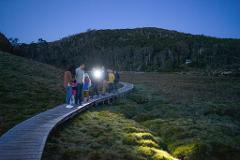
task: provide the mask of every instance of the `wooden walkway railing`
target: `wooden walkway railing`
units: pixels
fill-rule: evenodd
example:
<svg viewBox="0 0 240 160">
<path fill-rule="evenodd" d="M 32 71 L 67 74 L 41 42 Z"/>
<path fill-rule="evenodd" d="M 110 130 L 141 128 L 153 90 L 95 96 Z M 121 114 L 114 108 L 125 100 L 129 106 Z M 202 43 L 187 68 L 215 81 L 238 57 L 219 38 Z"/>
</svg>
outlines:
<svg viewBox="0 0 240 160">
<path fill-rule="evenodd" d="M 117 91 L 119 92 L 105 95 L 98 98 L 92 99 L 89 102 L 82 105 L 71 108 L 66 108 L 66 104 L 61 105 L 54 108 L 41 113 L 29 119 L 28 119 L 17 125 L 0 137 L 0 160 L 40 160 L 48 137 L 51 131 L 60 124 L 71 118 L 82 111 L 95 104 L 103 102 L 108 100 L 122 95 L 132 90 L 134 85 L 129 83 L 123 82 L 119 82 L 124 86 Z"/>
</svg>

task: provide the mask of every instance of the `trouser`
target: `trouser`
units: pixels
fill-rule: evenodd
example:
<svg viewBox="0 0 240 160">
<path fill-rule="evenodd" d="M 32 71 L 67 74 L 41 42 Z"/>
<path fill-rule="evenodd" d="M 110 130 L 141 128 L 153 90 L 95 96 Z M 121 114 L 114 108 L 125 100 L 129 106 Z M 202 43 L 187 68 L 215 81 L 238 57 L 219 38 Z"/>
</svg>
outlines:
<svg viewBox="0 0 240 160">
<path fill-rule="evenodd" d="M 114 87 L 113 84 L 114 83 L 108 83 L 108 93 L 111 93 L 112 92 Z"/>
<path fill-rule="evenodd" d="M 70 102 L 70 104 L 77 104 L 75 103 L 76 101 L 76 97 L 72 94 Z"/>
<path fill-rule="evenodd" d="M 84 99 L 85 102 L 89 100 L 89 90 L 85 90 L 87 91 L 83 91 L 83 95 Z"/>
<path fill-rule="evenodd" d="M 115 81 L 114 84 L 114 91 L 117 92 L 118 88 L 118 81 Z"/>
<path fill-rule="evenodd" d="M 94 96 L 95 95 L 99 95 L 98 88 L 98 83 L 93 83 L 93 91 L 91 95 Z"/>
<path fill-rule="evenodd" d="M 75 104 L 81 104 L 82 100 L 82 91 L 83 85 L 84 84 L 81 83 L 77 84 L 77 92 L 75 100 Z"/>
<path fill-rule="evenodd" d="M 72 87 L 71 86 L 67 86 L 66 89 L 66 97 L 65 102 L 68 104 L 70 104 L 70 102 L 72 95 Z"/>
<path fill-rule="evenodd" d="M 107 82 L 104 80 L 103 79 L 102 86 L 102 94 L 105 94 L 107 85 Z"/>
</svg>

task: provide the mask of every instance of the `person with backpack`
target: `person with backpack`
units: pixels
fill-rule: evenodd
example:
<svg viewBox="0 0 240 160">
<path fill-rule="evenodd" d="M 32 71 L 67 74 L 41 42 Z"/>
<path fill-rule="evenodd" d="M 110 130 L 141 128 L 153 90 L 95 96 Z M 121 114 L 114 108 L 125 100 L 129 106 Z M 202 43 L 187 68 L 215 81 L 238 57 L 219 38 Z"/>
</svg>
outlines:
<svg viewBox="0 0 240 160">
<path fill-rule="evenodd" d="M 108 73 L 104 66 L 102 66 L 102 75 L 103 73 L 102 81 L 101 85 L 102 83 L 102 95 L 105 95 L 107 87 Z"/>
<path fill-rule="evenodd" d="M 115 70 L 114 73 L 115 78 L 114 83 L 114 91 L 117 91 L 117 86 L 120 80 L 120 76 L 118 72 L 118 71 Z"/>
<path fill-rule="evenodd" d="M 97 97 L 99 96 L 99 92 L 98 90 L 101 85 L 101 84 L 103 80 L 103 72 L 102 70 L 97 68 L 93 68 L 91 72 L 90 77 L 92 84 L 92 90 L 91 97 L 97 96 Z"/>
<path fill-rule="evenodd" d="M 114 88 L 114 83 L 115 77 L 113 71 L 110 69 L 108 69 L 108 78 L 107 82 L 108 86 L 108 93 L 109 93 L 113 92 Z"/>
<path fill-rule="evenodd" d="M 83 77 L 82 83 L 83 81 L 83 88 L 82 86 L 83 90 L 84 102 L 88 102 L 90 98 L 89 91 L 89 90 L 91 86 L 91 80 L 88 74 L 89 73 L 85 73 Z"/>
<path fill-rule="evenodd" d="M 76 68 L 75 73 L 75 77 L 77 84 L 77 91 L 75 100 L 75 104 L 80 105 L 81 105 L 82 100 L 82 96 L 83 82 L 84 71 L 85 65 L 83 64 L 81 65 L 79 66 L 81 67 Z"/>
</svg>

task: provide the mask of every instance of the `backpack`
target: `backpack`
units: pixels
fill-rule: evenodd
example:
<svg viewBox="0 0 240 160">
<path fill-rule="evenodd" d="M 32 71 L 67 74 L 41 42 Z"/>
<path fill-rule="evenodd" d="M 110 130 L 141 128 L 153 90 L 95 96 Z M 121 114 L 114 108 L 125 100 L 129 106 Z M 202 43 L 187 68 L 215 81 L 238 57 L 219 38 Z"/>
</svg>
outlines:
<svg viewBox="0 0 240 160">
<path fill-rule="evenodd" d="M 84 79 L 84 83 L 89 83 L 90 81 L 89 77 L 86 76 Z"/>
</svg>

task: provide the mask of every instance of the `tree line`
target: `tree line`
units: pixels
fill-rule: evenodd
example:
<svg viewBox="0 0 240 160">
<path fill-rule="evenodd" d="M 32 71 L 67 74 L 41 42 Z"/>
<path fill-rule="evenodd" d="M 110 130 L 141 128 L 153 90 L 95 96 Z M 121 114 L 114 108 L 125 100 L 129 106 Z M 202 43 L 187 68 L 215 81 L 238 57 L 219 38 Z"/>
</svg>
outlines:
<svg viewBox="0 0 240 160">
<path fill-rule="evenodd" d="M 196 68 L 209 69 L 209 70 L 224 69 L 239 70 L 240 66 L 240 39 L 222 39 L 200 35 L 194 35 L 188 34 L 156 28 L 138 28 L 136 29 L 126 29 L 104 30 L 90 30 L 86 32 L 70 36 L 54 42 L 47 42 L 42 39 L 36 43 L 18 45 L 15 49 L 15 54 L 60 67 L 65 69 L 70 64 L 77 65 L 83 62 L 92 65 L 101 65 L 103 64 L 108 67 L 113 67 L 120 70 L 143 71 L 169 71 L 182 69 L 188 66 Z M 187 60 L 190 64 L 185 64 Z"/>
</svg>

